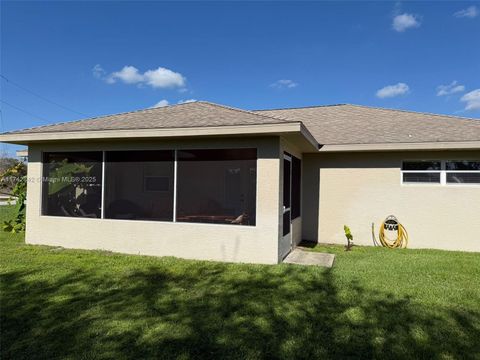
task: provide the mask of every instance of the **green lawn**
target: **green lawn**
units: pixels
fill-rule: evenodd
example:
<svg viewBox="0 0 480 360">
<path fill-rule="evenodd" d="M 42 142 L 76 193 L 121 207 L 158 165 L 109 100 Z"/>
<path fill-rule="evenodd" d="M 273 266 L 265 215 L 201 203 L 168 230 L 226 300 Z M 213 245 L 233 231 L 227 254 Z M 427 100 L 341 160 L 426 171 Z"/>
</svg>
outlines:
<svg viewBox="0 0 480 360">
<path fill-rule="evenodd" d="M 1 318 L 1 359 L 52 359 L 241 358 L 389 358 L 480 359 L 480 254 L 426 250 L 392 250 L 356 247 L 350 252 L 345 252 L 339 247 L 318 247 L 311 250 L 334 252 L 337 258 L 333 269 L 284 265 L 275 266 L 243 265 L 124 255 L 93 251 L 79 251 L 24 245 L 23 236 L 0 233 Z M 0 207 L 0 217 L 4 217 L 8 207 Z"/>
</svg>

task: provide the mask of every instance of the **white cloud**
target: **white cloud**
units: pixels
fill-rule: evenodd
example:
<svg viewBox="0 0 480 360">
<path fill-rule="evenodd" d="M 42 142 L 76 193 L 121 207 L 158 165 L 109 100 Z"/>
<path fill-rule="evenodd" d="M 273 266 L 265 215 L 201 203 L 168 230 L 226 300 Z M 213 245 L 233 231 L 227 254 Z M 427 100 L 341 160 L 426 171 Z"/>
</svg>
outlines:
<svg viewBox="0 0 480 360">
<path fill-rule="evenodd" d="M 151 107 L 152 108 L 164 107 L 169 105 L 169 104 L 168 100 L 164 99 L 161 100 Z"/>
<path fill-rule="evenodd" d="M 376 92 L 376 96 L 380 98 L 385 98 L 394 97 L 402 95 L 407 94 L 410 90 L 408 85 L 404 83 L 396 83 L 398 84 L 385 86 L 384 88 L 380 89 Z"/>
<path fill-rule="evenodd" d="M 453 81 L 453 82 L 447 85 L 441 85 L 437 87 L 437 96 L 443 96 L 461 92 L 465 91 L 465 86 L 463 85 L 459 85 L 457 81 Z"/>
<path fill-rule="evenodd" d="M 277 88 L 277 89 L 294 88 L 298 86 L 298 83 L 297 83 L 292 80 L 286 79 L 282 79 L 270 84 L 270 87 Z"/>
<path fill-rule="evenodd" d="M 124 67 L 119 71 L 113 72 L 107 76 L 105 76 L 105 71 L 98 63 L 92 70 L 95 77 L 103 79 L 110 84 L 115 84 L 118 80 L 127 84 L 148 85 L 154 88 L 175 88 L 173 87 L 183 88 L 186 84 L 186 78 L 181 74 L 166 68 L 160 67 L 156 69 L 146 71 L 142 74 L 136 67 L 129 65 Z"/>
<path fill-rule="evenodd" d="M 103 78 L 105 74 L 105 70 L 102 68 L 100 64 L 96 64 L 92 69 L 93 76 L 96 78 Z"/>
<path fill-rule="evenodd" d="M 120 80 L 128 84 L 132 84 L 139 83 L 144 81 L 144 79 L 143 75 L 139 73 L 138 69 L 133 66 L 124 66 L 120 71 L 111 73 L 107 78 L 107 82 L 110 83 L 114 83 L 118 80 Z"/>
<path fill-rule="evenodd" d="M 186 79 L 179 73 L 159 66 L 156 70 L 149 70 L 145 72 L 143 76 L 147 84 L 155 88 L 183 87 L 185 86 Z"/>
<path fill-rule="evenodd" d="M 161 100 L 151 107 L 152 108 L 164 107 L 169 105 L 170 104 L 168 100 L 164 99 Z M 184 100 L 180 100 L 176 103 L 179 104 L 183 104 L 195 102 L 198 101 L 195 99 L 188 99 Z"/>
<path fill-rule="evenodd" d="M 408 29 L 411 28 L 416 28 L 420 26 L 421 25 L 419 17 L 416 15 L 405 13 L 404 14 L 400 14 L 395 16 L 393 19 L 392 26 L 395 31 L 399 32 L 403 32 Z"/>
<path fill-rule="evenodd" d="M 476 89 L 462 96 L 461 101 L 466 103 L 465 110 L 470 111 L 476 110 L 480 110 L 480 89 Z"/>
<path fill-rule="evenodd" d="M 478 8 L 475 6 L 471 6 L 469 7 L 461 10 L 454 13 L 454 16 L 458 18 L 465 18 L 463 17 L 471 18 L 476 18 L 474 17 L 478 16 L 479 12 Z"/>
</svg>

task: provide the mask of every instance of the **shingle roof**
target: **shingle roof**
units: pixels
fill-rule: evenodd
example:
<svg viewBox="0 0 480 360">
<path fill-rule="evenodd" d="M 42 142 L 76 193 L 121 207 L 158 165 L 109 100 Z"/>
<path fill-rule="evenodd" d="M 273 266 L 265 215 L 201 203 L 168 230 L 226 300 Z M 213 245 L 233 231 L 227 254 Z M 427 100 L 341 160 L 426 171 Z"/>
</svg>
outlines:
<svg viewBox="0 0 480 360">
<path fill-rule="evenodd" d="M 272 116 L 283 119 L 301 121 L 308 129 L 320 144 L 361 144 L 394 143 L 450 142 L 480 141 L 480 119 L 470 119 L 443 115 L 377 108 L 345 104 L 336 105 L 298 108 L 270 110 L 257 110 L 256 113 Z"/>
<path fill-rule="evenodd" d="M 130 112 L 98 117 L 89 119 L 54 124 L 19 130 L 6 133 L 4 134 L 24 134 L 80 131 L 146 129 L 179 128 L 224 126 L 266 124 L 292 123 L 297 121 L 285 119 L 280 119 L 270 115 L 257 113 L 202 101 L 169 106 L 153 108 Z"/>
<path fill-rule="evenodd" d="M 5 133 L 2 135 L 74 132 L 104 130 L 169 129 L 247 125 L 280 124 L 302 122 L 320 145 L 407 143 L 455 142 L 480 141 L 480 119 L 471 119 L 449 116 L 369 107 L 345 104 L 299 108 L 248 111 L 201 101 L 165 107 L 148 109 L 76 121 L 42 126 Z"/>
</svg>

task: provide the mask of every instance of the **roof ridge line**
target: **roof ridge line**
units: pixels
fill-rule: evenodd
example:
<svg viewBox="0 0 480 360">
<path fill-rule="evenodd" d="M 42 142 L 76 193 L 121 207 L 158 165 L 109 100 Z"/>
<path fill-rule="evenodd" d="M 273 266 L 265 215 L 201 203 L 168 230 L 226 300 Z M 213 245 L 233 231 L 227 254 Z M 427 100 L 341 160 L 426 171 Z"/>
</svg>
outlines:
<svg viewBox="0 0 480 360">
<path fill-rule="evenodd" d="M 207 101 L 197 101 L 200 103 L 208 104 L 214 106 L 224 108 L 231 110 L 249 114 L 257 116 L 261 116 L 267 118 L 278 120 L 280 120 L 284 122 L 297 122 L 301 123 L 303 122 L 299 120 L 293 121 L 284 117 L 259 114 L 255 112 L 250 110 L 246 110 L 226 105 L 220 104 L 215 103 Z"/>
<path fill-rule="evenodd" d="M 480 120 L 480 118 L 475 118 L 459 116 L 454 115 L 442 114 L 427 112 L 418 111 L 401 109 L 386 108 L 386 107 L 371 106 L 361 105 L 348 103 L 344 105 L 347 105 L 354 106 L 363 108 L 367 108 L 383 110 L 402 112 L 433 116 L 446 117 L 465 120 L 471 120 L 476 121 Z"/>
<path fill-rule="evenodd" d="M 339 103 L 337 104 L 315 105 L 298 107 L 297 107 L 277 108 L 267 109 L 263 109 L 251 110 L 253 112 L 274 111 L 281 110 L 292 110 L 301 109 L 314 108 L 327 107 L 342 106 L 346 105 L 350 105 L 352 104 L 344 103 Z"/>
<path fill-rule="evenodd" d="M 339 106 L 351 106 L 370 109 L 393 111 L 425 115 L 443 117 L 447 117 L 457 119 L 472 121 L 476 121 L 480 120 L 480 118 L 465 117 L 461 116 L 434 113 L 409 110 L 401 109 L 397 109 L 384 107 L 363 105 L 348 103 L 341 103 L 337 104 L 317 105 L 300 107 L 282 108 L 267 109 L 255 110 L 251 110 L 255 112 L 271 111 L 292 110 L 296 110 L 314 108 L 330 107 Z"/>
</svg>

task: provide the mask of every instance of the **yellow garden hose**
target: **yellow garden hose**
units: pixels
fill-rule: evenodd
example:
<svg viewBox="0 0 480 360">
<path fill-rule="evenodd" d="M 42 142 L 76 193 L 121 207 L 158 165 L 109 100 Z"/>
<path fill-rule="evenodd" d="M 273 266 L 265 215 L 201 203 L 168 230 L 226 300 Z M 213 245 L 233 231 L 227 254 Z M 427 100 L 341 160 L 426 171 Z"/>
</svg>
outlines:
<svg viewBox="0 0 480 360">
<path fill-rule="evenodd" d="M 380 225 L 379 238 L 380 242 L 384 247 L 393 248 L 406 248 L 408 243 L 408 234 L 404 226 L 400 223 L 398 221 L 394 216 L 390 216 Z M 392 239 L 388 238 L 385 234 L 386 229 L 394 229 L 397 231 L 397 235 L 396 239 Z M 392 226 L 392 222 L 397 222 Z"/>
</svg>

